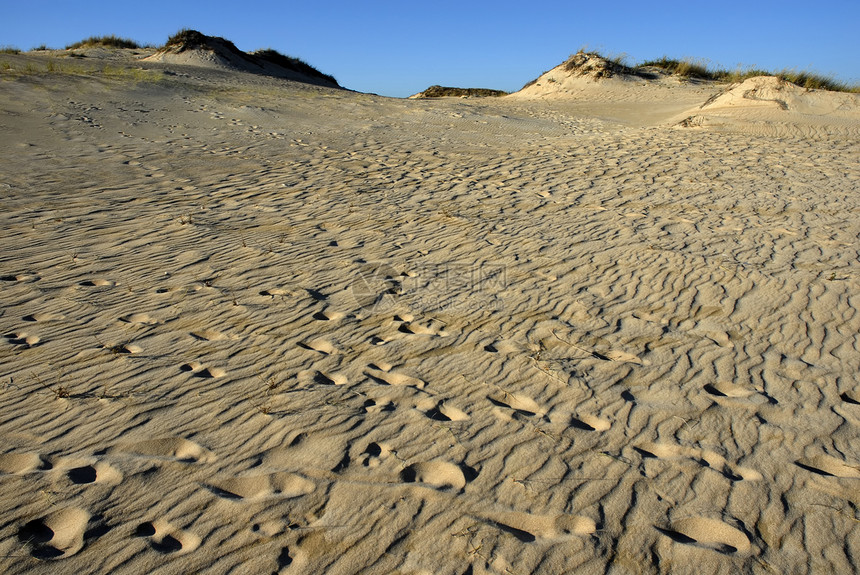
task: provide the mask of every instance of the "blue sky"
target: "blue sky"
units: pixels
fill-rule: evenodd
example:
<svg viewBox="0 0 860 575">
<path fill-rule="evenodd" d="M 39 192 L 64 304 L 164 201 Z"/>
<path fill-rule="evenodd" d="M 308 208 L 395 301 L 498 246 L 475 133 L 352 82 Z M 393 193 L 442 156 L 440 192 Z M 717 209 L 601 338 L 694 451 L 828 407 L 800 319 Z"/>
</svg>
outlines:
<svg viewBox="0 0 860 575">
<path fill-rule="evenodd" d="M 612 55 L 627 54 L 632 62 L 663 56 L 701 59 L 712 65 L 730 68 L 740 65 L 771 69 L 793 68 L 832 75 L 843 82 L 860 83 L 860 0 L 783 0 L 711 1 L 540 1 L 359 0 L 281 1 L 222 0 L 194 1 L 44 1 L 0 0 L 0 44 L 27 49 L 43 44 L 57 48 L 92 35 L 114 34 L 144 43 L 161 44 L 180 28 L 193 28 L 209 35 L 226 37 L 245 51 L 269 47 L 304 60 L 334 77 L 346 88 L 396 97 L 408 96 L 433 84 L 515 90 L 584 47 Z"/>
</svg>

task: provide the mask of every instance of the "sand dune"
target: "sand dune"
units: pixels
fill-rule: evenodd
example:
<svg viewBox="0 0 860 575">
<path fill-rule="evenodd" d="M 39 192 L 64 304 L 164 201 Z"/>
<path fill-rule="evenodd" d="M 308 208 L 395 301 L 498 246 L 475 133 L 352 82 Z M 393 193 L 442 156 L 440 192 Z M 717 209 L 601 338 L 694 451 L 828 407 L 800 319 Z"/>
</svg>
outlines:
<svg viewBox="0 0 860 575">
<path fill-rule="evenodd" d="M 339 87 L 335 79 L 296 59 L 285 56 L 273 50 L 261 50 L 249 53 L 240 50 L 231 42 L 223 38 L 208 36 L 193 30 L 183 30 L 170 39 L 166 45 L 144 58 L 145 61 L 219 69 L 260 74 L 296 81 L 331 87 Z"/>
<path fill-rule="evenodd" d="M 567 97 L 532 92 L 491 99 L 396 100 L 200 66 L 184 68 L 128 58 L 129 74 L 28 73 L 27 64 L 46 69 L 42 55 L 19 55 L 2 74 L 0 312 L 0 502 L 0 570 L 6 573 L 666 573 L 851 573 L 860 554 L 860 337 L 860 243 L 860 161 L 856 97 L 800 92 L 765 79 L 734 87 L 662 81 L 569 78 Z M 677 125 L 695 113 L 705 119 L 692 128 Z"/>
<path fill-rule="evenodd" d="M 858 94 L 805 89 L 775 77 L 764 76 L 750 78 L 740 83 L 732 85 L 700 106 L 681 115 L 690 114 L 681 121 L 683 126 L 696 127 L 707 125 L 713 130 L 726 126 L 733 131 L 752 131 L 764 135 L 778 135 L 793 132 L 806 137 L 818 135 L 857 137 L 857 117 L 860 112 L 860 98 Z"/>
</svg>

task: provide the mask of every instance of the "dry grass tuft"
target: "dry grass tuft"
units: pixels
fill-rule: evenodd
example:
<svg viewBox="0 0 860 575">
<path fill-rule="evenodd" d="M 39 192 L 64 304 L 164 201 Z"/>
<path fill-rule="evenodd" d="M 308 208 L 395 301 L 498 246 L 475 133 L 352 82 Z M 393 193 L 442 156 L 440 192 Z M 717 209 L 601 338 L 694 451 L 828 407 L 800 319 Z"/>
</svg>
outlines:
<svg viewBox="0 0 860 575">
<path fill-rule="evenodd" d="M 658 68 L 685 78 L 693 78 L 721 82 L 741 82 L 749 78 L 759 76 L 776 76 L 783 80 L 807 89 L 815 89 L 845 92 L 860 92 L 860 86 L 852 86 L 836 81 L 831 77 L 806 71 L 785 70 L 776 72 L 753 68 L 729 70 L 719 68 L 715 69 L 710 69 L 704 61 L 688 59 L 678 60 L 664 56 L 660 59 L 645 61 L 638 65 L 636 69 Z"/>
<path fill-rule="evenodd" d="M 140 49 L 141 47 L 138 43 L 132 40 L 112 35 L 107 36 L 93 36 L 66 46 L 67 50 L 89 47 L 104 47 L 126 49 Z"/>
<path fill-rule="evenodd" d="M 286 69 L 314 78 L 322 79 L 335 85 L 339 85 L 334 77 L 323 73 L 309 64 L 297 58 L 284 55 L 272 49 L 265 49 L 253 52 L 251 56 L 265 63 L 271 63 Z"/>
</svg>

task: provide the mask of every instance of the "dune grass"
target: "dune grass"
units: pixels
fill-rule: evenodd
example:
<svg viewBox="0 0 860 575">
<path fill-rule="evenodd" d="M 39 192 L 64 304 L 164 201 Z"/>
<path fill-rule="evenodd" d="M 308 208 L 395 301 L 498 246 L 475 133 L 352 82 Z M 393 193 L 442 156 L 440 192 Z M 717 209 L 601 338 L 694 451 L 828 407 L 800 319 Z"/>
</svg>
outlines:
<svg viewBox="0 0 860 575">
<path fill-rule="evenodd" d="M 635 69 L 641 71 L 646 68 L 658 68 L 681 77 L 733 83 L 743 81 L 754 76 L 775 76 L 783 80 L 807 89 L 815 89 L 844 92 L 860 92 L 860 86 L 852 86 L 836 81 L 831 77 L 806 71 L 784 70 L 776 72 L 753 68 L 729 70 L 720 68 L 714 69 L 709 68 L 706 63 L 700 60 L 686 59 L 674 59 L 664 56 L 659 59 L 645 61 L 637 65 Z"/>
<path fill-rule="evenodd" d="M 704 60 L 687 58 L 683 59 L 676 59 L 666 56 L 632 65 L 627 63 L 626 55 L 616 56 L 608 56 L 595 52 L 586 52 L 581 49 L 563 64 L 565 70 L 572 73 L 585 74 L 597 78 L 606 78 L 618 75 L 640 76 L 653 79 L 655 68 L 659 69 L 682 78 L 728 83 L 741 82 L 749 78 L 759 76 L 773 76 L 806 89 L 856 93 L 860 93 L 860 85 L 851 85 L 840 82 L 829 76 L 812 72 L 787 69 L 779 71 L 771 71 L 750 67 L 731 70 L 709 67 Z M 529 87 L 537 82 L 540 77 L 526 84 L 523 88 Z M 551 78 L 550 82 L 557 81 Z"/>
<path fill-rule="evenodd" d="M 333 76 L 323 73 L 316 68 L 300 59 L 293 57 L 284 55 L 275 50 L 269 48 L 255 51 L 251 55 L 259 60 L 277 65 L 283 68 L 303 74 L 307 76 L 322 79 L 338 86 L 339 84 Z"/>
<path fill-rule="evenodd" d="M 482 88 L 462 88 L 433 85 L 416 96 L 422 98 L 455 97 L 497 97 L 507 95 L 506 91 Z"/>
<path fill-rule="evenodd" d="M 206 47 L 208 37 L 198 31 L 184 28 L 169 37 L 162 49 L 174 48 L 179 52 Z"/>
<path fill-rule="evenodd" d="M 210 44 L 213 40 L 219 42 L 230 51 L 238 56 L 262 67 L 267 64 L 276 66 L 339 86 L 338 82 L 333 76 L 325 74 L 309 64 L 297 58 L 285 55 L 271 48 L 263 49 L 248 53 L 241 51 L 231 42 L 223 38 L 210 37 L 198 31 L 190 29 L 183 29 L 169 37 L 165 45 L 159 50 L 180 53 L 190 50 L 210 48 Z"/>
<path fill-rule="evenodd" d="M 67 45 L 65 49 L 70 50 L 87 47 L 102 47 L 132 49 L 139 49 L 143 47 L 133 40 L 119 37 L 115 35 L 110 35 L 106 36 L 93 36 L 77 42 Z"/>
<path fill-rule="evenodd" d="M 12 46 L 3 46 L 1 47 L 0 48 L 0 54 L 20 54 L 21 50 L 19 48 Z"/>
</svg>

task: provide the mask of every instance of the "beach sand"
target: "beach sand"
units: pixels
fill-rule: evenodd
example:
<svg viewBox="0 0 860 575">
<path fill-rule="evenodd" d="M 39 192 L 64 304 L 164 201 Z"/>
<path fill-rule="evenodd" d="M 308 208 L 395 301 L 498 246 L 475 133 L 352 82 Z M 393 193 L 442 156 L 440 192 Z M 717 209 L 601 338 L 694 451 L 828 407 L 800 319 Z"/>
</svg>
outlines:
<svg viewBox="0 0 860 575">
<path fill-rule="evenodd" d="M 5 573 L 292 573 L 515 574 L 542 573 L 852 573 L 860 556 L 860 96 L 797 91 L 765 79 L 740 87 L 668 79 L 657 83 L 571 79 L 561 92 L 538 88 L 502 98 L 399 100 L 217 69 L 138 61 L 136 55 L 74 59 L 34 54 L 0 57 L 11 65 L 0 73 L 0 295 L 0 569 Z"/>
</svg>

